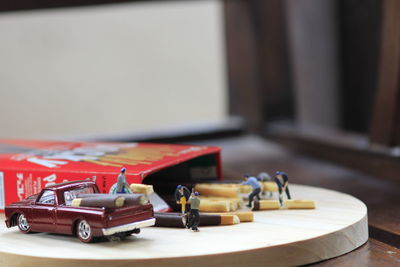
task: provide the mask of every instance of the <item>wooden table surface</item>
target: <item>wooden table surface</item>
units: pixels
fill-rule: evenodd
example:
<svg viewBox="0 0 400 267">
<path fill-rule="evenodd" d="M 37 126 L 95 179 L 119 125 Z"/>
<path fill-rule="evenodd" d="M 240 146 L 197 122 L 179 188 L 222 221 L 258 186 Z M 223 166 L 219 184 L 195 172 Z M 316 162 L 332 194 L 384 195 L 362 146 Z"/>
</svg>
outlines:
<svg viewBox="0 0 400 267">
<path fill-rule="evenodd" d="M 336 190 L 350 194 L 360 199 L 367 204 L 370 236 L 369 242 L 355 251 L 340 257 L 314 264 L 324 266 L 353 266 L 357 265 L 364 266 L 400 266 L 400 202 L 399 197 L 400 185 L 377 177 L 371 176 L 357 171 L 327 162 L 297 154 L 276 143 L 270 142 L 260 137 L 252 136 L 244 136 L 200 142 L 201 144 L 221 146 L 222 150 L 224 177 L 230 179 L 239 179 L 244 174 L 251 174 L 255 175 L 262 171 L 266 171 L 272 175 L 277 170 L 288 172 L 290 182 L 295 183 L 318 186 Z"/>
</svg>

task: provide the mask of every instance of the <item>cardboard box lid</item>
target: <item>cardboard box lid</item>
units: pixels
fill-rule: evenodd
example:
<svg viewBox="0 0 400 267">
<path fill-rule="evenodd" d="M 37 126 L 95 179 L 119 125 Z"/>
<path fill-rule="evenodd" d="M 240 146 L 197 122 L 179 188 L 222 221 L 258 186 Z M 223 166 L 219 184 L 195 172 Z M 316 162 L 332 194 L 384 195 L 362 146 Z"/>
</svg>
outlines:
<svg viewBox="0 0 400 267">
<path fill-rule="evenodd" d="M 7 169 L 21 170 L 25 169 L 43 171 L 83 172 L 88 173 L 118 173 L 122 167 L 126 167 L 130 175 L 140 176 L 141 180 L 149 174 L 170 166 L 176 165 L 185 161 L 208 154 L 216 154 L 219 158 L 220 148 L 216 147 L 189 145 L 156 144 L 152 143 L 122 143 L 100 142 L 78 142 L 23 140 L 0 139 L 0 169 Z"/>
</svg>

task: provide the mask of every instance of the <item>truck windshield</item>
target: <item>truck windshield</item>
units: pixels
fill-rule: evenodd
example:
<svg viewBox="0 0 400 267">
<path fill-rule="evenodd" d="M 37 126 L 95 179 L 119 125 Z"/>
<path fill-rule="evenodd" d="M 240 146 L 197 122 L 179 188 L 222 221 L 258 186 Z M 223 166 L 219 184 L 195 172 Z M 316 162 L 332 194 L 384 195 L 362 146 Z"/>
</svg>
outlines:
<svg viewBox="0 0 400 267">
<path fill-rule="evenodd" d="M 76 197 L 80 194 L 90 194 L 95 193 L 94 188 L 92 187 L 80 187 L 82 188 L 78 188 L 71 190 L 65 191 L 64 194 L 65 203 L 68 207 L 69 206 L 72 204 L 73 199 L 78 198 Z"/>
</svg>

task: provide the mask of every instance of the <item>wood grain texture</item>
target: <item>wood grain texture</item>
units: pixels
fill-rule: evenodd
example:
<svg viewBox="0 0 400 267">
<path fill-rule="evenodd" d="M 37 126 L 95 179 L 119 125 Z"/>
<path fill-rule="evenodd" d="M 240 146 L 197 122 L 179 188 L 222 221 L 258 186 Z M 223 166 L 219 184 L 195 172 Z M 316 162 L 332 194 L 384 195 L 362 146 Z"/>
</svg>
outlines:
<svg viewBox="0 0 400 267">
<path fill-rule="evenodd" d="M 274 0 L 255 0 L 246 2 L 251 2 L 256 12 L 254 16 L 256 20 L 257 39 L 259 50 L 259 71 L 261 75 L 261 93 L 259 97 L 262 101 L 262 108 L 264 123 L 284 118 L 290 119 L 294 119 L 295 115 L 295 106 L 294 101 L 296 94 L 292 85 L 293 81 L 291 59 L 292 55 L 289 47 L 290 45 L 288 39 L 289 34 L 288 27 L 288 1 Z M 248 109 L 254 108 L 249 105 Z"/>
<path fill-rule="evenodd" d="M 339 113 L 339 65 L 338 54 L 339 42 L 337 42 L 338 37 L 338 22 L 336 9 L 338 1 L 325 1 L 313 0 L 305 1 L 290 0 L 281 2 L 286 2 L 287 11 L 289 47 L 291 54 L 290 59 L 293 87 L 295 91 L 296 123 L 306 126 L 313 125 L 319 125 L 329 127 L 338 127 L 339 123 L 338 117 Z"/>
<path fill-rule="evenodd" d="M 377 231 L 371 231 L 370 236 L 382 242 L 395 245 L 400 243 L 400 209 L 399 196 L 400 186 L 398 182 L 393 182 L 383 179 L 388 173 L 388 165 L 384 161 L 384 156 L 377 155 L 370 159 L 363 162 L 365 158 L 361 152 L 350 155 L 345 155 L 340 147 L 332 145 L 316 146 L 309 142 L 301 145 L 303 149 L 295 151 L 279 144 L 254 136 L 246 136 L 244 137 L 204 142 L 197 144 L 221 146 L 225 177 L 232 180 L 239 177 L 244 173 L 256 174 L 262 171 L 266 171 L 271 174 L 278 170 L 284 170 L 289 176 L 289 182 L 305 184 L 336 190 L 350 194 L 362 200 L 368 206 L 368 218 L 370 229 L 374 227 L 383 231 L 377 235 Z M 354 163 L 368 165 L 376 170 L 374 175 L 361 172 L 355 167 Z M 357 138 L 353 140 L 355 146 L 365 143 Z M 393 158 L 390 166 L 394 167 L 396 160 L 398 166 L 398 159 Z M 335 135 L 346 140 L 343 136 L 336 133 L 330 135 Z M 391 168 L 392 173 L 394 178 L 395 169 Z M 346 168 L 334 162 L 344 164 Z M 305 155 L 306 151 L 312 152 Z M 312 153 L 314 158 L 309 157 Z"/>
<path fill-rule="evenodd" d="M 400 144 L 400 129 L 399 125 L 400 119 L 400 81 L 399 77 L 400 69 L 400 2 L 396 0 L 387 0 L 383 2 L 383 14 L 381 43 L 378 85 L 377 90 L 377 94 L 370 129 L 370 138 L 371 142 L 386 145 L 392 146 Z"/>
<path fill-rule="evenodd" d="M 229 93 L 229 113 L 232 115 L 237 115 L 246 119 L 248 129 L 254 132 L 261 130 L 264 119 L 262 112 L 263 103 L 260 97 L 261 91 L 260 55 L 259 38 L 260 33 L 258 31 L 256 18 L 257 12 L 253 1 L 241 0 L 224 0 L 224 17 L 225 29 L 226 51 L 227 70 Z"/>
<path fill-rule="evenodd" d="M 265 121 L 289 117 L 293 119 L 293 92 L 291 88 L 291 81 L 289 63 L 289 53 L 287 45 L 287 35 L 285 1 L 275 0 L 266 1 L 262 0 L 224 0 L 224 13 L 226 48 L 227 70 L 229 89 L 229 111 L 231 115 L 237 115 L 242 117 L 246 120 L 248 129 L 253 132 L 259 132 L 264 126 Z"/>
<path fill-rule="evenodd" d="M 340 50 L 339 58 L 340 66 L 341 85 L 339 89 L 340 99 L 340 113 L 341 128 L 347 131 L 367 133 L 369 128 L 371 119 L 373 102 L 377 85 L 378 71 L 378 57 L 380 41 L 380 33 L 382 14 L 382 3 L 385 1 L 377 0 L 341 0 L 336 2 L 338 6 L 338 11 Z"/>
<path fill-rule="evenodd" d="M 346 253 L 364 244 L 368 240 L 367 211 L 366 206 L 359 200 L 349 195 L 325 189 L 296 185 L 291 185 L 292 196 L 296 198 L 311 198 L 317 200 L 317 210 L 285 210 L 256 212 L 254 222 L 237 224 L 232 226 L 202 227 L 199 233 L 184 229 L 158 228 L 146 228 L 137 236 L 131 237 L 121 242 L 105 242 L 93 244 L 83 244 L 76 237 L 40 233 L 27 235 L 19 233 L 17 229 L 6 229 L 3 223 L 0 227 L 0 266 L 22 266 L 26 265 L 49 266 L 64 266 L 74 264 L 74 266 L 93 266 L 112 263 L 114 267 L 133 263 L 137 266 L 214 266 L 236 266 L 297 265 L 316 262 Z"/>
<path fill-rule="evenodd" d="M 351 253 L 329 260 L 310 265 L 312 266 L 331 267 L 365 266 L 383 266 L 387 267 L 392 266 L 400 266 L 400 250 L 396 248 L 387 245 L 374 239 L 370 239 L 367 243 Z"/>
</svg>

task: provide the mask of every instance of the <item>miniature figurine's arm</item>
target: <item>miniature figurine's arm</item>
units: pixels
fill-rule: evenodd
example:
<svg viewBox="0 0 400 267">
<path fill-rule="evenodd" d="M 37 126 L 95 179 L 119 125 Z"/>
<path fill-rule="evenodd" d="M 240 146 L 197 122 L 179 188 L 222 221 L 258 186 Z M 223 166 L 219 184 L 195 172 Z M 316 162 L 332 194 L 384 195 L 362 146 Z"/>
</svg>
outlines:
<svg viewBox="0 0 400 267">
<path fill-rule="evenodd" d="M 133 193 L 130 188 L 130 186 L 127 182 L 126 180 L 126 176 L 125 175 L 121 175 L 120 179 L 121 178 L 119 181 L 121 182 L 121 190 L 125 191 L 126 192 L 131 194 Z"/>
<path fill-rule="evenodd" d="M 184 185 L 183 189 L 184 187 L 184 196 L 187 198 L 185 199 L 189 199 L 191 195 L 191 194 L 190 190 L 186 187 Z"/>
<path fill-rule="evenodd" d="M 277 185 L 280 191 L 282 189 L 282 185 L 277 177 L 275 177 L 274 180 Z"/>
<path fill-rule="evenodd" d="M 177 204 L 179 204 L 180 197 L 180 193 L 178 189 L 176 189 L 175 192 L 175 199 Z"/>
<path fill-rule="evenodd" d="M 190 203 L 192 199 L 196 198 L 195 197 L 195 192 L 193 187 L 192 190 L 192 191 L 188 200 L 188 203 Z"/>
<path fill-rule="evenodd" d="M 247 178 L 247 181 L 243 182 L 242 185 L 247 185 L 247 184 L 252 186 L 253 189 L 259 188 L 260 186 L 260 184 L 256 178 L 252 177 L 251 176 L 248 180 Z"/>
<path fill-rule="evenodd" d="M 124 186 L 129 187 L 129 185 L 126 180 L 126 176 L 124 175 L 120 175 L 120 179 L 122 179 L 120 181 L 123 187 Z"/>
<path fill-rule="evenodd" d="M 283 186 L 283 191 L 287 188 L 288 184 L 288 181 L 286 181 Z"/>
<path fill-rule="evenodd" d="M 121 191 L 124 187 L 126 182 L 122 174 L 120 174 L 119 176 L 118 174 L 117 183 L 117 192 Z"/>
<path fill-rule="evenodd" d="M 242 185 L 249 185 L 249 183 L 250 185 L 249 180 L 242 182 Z"/>
</svg>

